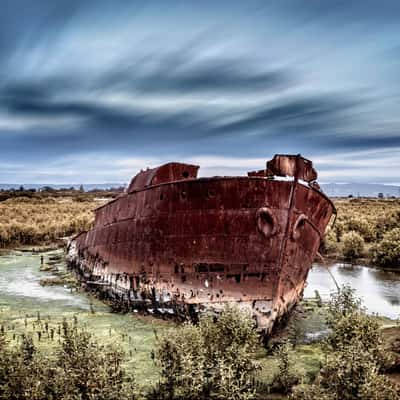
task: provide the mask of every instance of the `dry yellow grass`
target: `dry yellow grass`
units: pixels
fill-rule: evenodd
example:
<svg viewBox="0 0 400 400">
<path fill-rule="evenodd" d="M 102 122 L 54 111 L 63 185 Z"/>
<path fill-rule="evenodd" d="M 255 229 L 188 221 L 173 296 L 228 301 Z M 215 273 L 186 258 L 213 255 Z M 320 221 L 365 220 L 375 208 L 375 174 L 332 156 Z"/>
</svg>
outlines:
<svg viewBox="0 0 400 400">
<path fill-rule="evenodd" d="M 91 199 L 57 198 L 27 198 L 12 198 L 0 203 L 0 247 L 6 247 L 16 245 L 24 245 L 47 244 L 53 242 L 61 237 L 68 236 L 85 229 L 89 228 L 93 219 L 93 209 L 97 207 L 99 203 Z"/>
</svg>

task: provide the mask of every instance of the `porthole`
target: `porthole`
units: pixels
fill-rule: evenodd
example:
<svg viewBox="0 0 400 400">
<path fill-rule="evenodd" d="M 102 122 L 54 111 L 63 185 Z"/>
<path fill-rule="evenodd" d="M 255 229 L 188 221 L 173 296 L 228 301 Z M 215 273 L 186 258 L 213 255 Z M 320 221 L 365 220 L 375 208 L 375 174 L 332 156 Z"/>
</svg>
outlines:
<svg viewBox="0 0 400 400">
<path fill-rule="evenodd" d="M 266 238 L 270 237 L 276 233 L 276 225 L 274 216 L 272 212 L 269 208 L 265 207 L 263 207 L 258 210 L 256 215 L 257 223 L 257 227 L 260 233 L 262 233 Z"/>
<path fill-rule="evenodd" d="M 293 227 L 293 229 L 292 236 L 294 240 L 298 240 L 300 238 L 303 231 L 306 223 L 308 219 L 304 214 L 301 214 L 297 219 Z"/>
</svg>

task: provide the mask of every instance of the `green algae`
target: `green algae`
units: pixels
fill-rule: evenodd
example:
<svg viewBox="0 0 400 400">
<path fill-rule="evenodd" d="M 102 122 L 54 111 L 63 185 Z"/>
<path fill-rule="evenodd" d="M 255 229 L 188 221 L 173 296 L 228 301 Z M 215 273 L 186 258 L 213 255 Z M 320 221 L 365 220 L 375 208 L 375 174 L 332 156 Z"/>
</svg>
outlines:
<svg viewBox="0 0 400 400">
<path fill-rule="evenodd" d="M 142 316 L 135 314 L 120 314 L 112 313 L 110 307 L 82 291 L 62 286 L 41 286 L 40 281 L 44 279 L 50 279 L 52 271 L 40 271 L 41 261 L 41 254 L 25 252 L 11 252 L 0 258 L 0 325 L 4 327 L 6 334 L 11 343 L 19 344 L 22 333 L 27 333 L 31 334 L 36 345 L 42 350 L 50 354 L 59 339 L 59 330 L 63 319 L 76 320 L 103 344 L 116 344 L 124 350 L 127 356 L 127 368 L 135 373 L 138 382 L 142 385 L 147 386 L 155 383 L 159 377 L 152 359 L 152 351 L 156 342 L 155 332 L 160 334 L 168 328 L 175 326 L 173 322 L 156 319 L 150 316 Z M 43 253 L 46 262 L 50 258 L 62 254 L 62 249 Z M 65 262 L 61 261 L 56 264 L 57 270 L 65 273 Z"/>
<path fill-rule="evenodd" d="M 148 387 L 155 384 L 159 378 L 157 369 L 153 362 L 152 355 L 158 335 L 168 332 L 175 333 L 170 329 L 176 325 L 172 322 L 133 313 L 127 314 L 113 313 L 109 306 L 77 288 L 64 285 L 41 286 L 41 281 L 67 275 L 63 251 L 59 249 L 42 253 L 10 251 L 0 256 L 0 323 L 11 343 L 19 344 L 22 334 L 28 332 L 33 338 L 35 344 L 42 350 L 50 355 L 60 339 L 60 327 L 63 320 L 75 321 L 94 335 L 100 343 L 118 345 L 124 350 L 127 356 L 126 366 L 135 376 L 140 387 Z M 302 302 L 290 318 L 286 327 L 271 342 L 271 346 L 287 337 L 296 343 L 292 356 L 293 367 L 300 376 L 307 380 L 313 377 L 318 371 L 325 356 L 322 350 L 321 341 L 327 333 L 327 327 L 325 322 L 326 306 L 315 299 L 309 299 Z M 256 358 L 262 367 L 258 373 L 257 379 L 263 386 L 268 387 L 277 371 L 277 363 L 270 348 L 263 348 L 261 344 Z M 381 325 L 388 327 L 395 325 L 395 321 L 380 316 Z M 44 258 L 42 265 L 41 260 L 42 254 Z"/>
</svg>

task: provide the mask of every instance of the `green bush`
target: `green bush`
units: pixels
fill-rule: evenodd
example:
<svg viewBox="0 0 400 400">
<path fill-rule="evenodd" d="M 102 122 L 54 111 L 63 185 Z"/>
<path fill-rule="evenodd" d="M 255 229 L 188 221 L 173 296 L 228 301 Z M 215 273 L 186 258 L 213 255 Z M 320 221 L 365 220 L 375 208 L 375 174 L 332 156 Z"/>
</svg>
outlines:
<svg viewBox="0 0 400 400">
<path fill-rule="evenodd" d="M 337 209 L 337 218 L 335 223 L 327 233 L 321 245 L 321 254 L 326 254 L 332 256 L 336 256 L 341 253 L 344 247 L 344 257 L 351 261 L 361 256 L 371 256 L 371 261 L 375 262 L 377 266 L 383 265 L 388 267 L 394 265 L 392 261 L 387 261 L 385 255 L 379 261 L 378 256 L 374 258 L 376 248 L 383 247 L 382 241 L 385 234 L 390 231 L 400 226 L 400 201 L 397 199 L 392 200 L 370 199 L 359 199 L 345 200 L 335 200 L 335 205 Z M 355 255 L 352 247 L 352 243 L 344 243 L 350 241 L 346 234 L 353 231 L 360 235 L 366 244 L 364 253 L 363 249 L 360 255 Z M 383 253 L 389 253 L 385 249 Z"/>
<path fill-rule="evenodd" d="M 354 231 L 359 233 L 362 238 L 367 242 L 372 242 L 376 237 L 376 227 L 373 221 L 368 220 L 359 216 L 351 216 L 346 223 L 346 227 L 345 228 L 347 232 Z"/>
<path fill-rule="evenodd" d="M 348 260 L 352 260 L 361 257 L 363 254 L 365 245 L 364 240 L 360 234 L 354 231 L 346 232 L 342 237 L 343 249 L 342 248 L 343 256 Z"/>
<path fill-rule="evenodd" d="M 355 291 L 349 285 L 343 285 L 337 293 L 332 294 L 328 309 L 327 324 L 333 330 L 327 341 L 332 351 L 336 352 L 344 351 L 355 343 L 359 343 L 373 358 L 378 367 L 382 370 L 389 365 L 390 361 L 383 346 L 383 339 L 379 324 L 376 318 L 367 314 L 361 300 L 355 295 Z"/>
<path fill-rule="evenodd" d="M 130 400 L 135 399 L 135 388 L 133 378 L 126 375 L 123 366 L 123 353 L 114 347 L 107 347 L 99 345 L 88 332 L 79 329 L 76 323 L 71 325 L 64 322 L 62 328 L 62 340 L 55 353 L 51 355 L 45 355 L 36 348 L 31 337 L 23 334 L 21 343 L 18 348 L 9 347 L 5 338 L 4 333 L 0 333 L 0 400 L 117 400 L 121 399 Z"/>
<path fill-rule="evenodd" d="M 363 399 L 367 398 L 383 400 L 391 400 L 398 399 L 395 388 L 385 376 L 380 374 L 380 368 L 377 360 L 371 352 L 366 349 L 363 343 L 358 340 L 355 340 L 341 349 L 331 353 L 326 364 L 321 372 L 321 386 L 327 391 L 334 394 L 338 400 L 346 400 Z M 387 389 L 386 393 L 379 390 L 379 385 L 371 384 L 371 382 L 380 382 L 384 381 Z M 368 390 L 373 397 L 365 397 L 361 394 Z"/>
<path fill-rule="evenodd" d="M 290 399 L 295 400 L 338 400 L 336 396 L 332 393 L 330 393 L 319 385 L 320 384 L 315 384 L 311 385 L 303 384 L 304 385 L 299 385 L 294 388 Z"/>
<path fill-rule="evenodd" d="M 155 353 L 156 364 L 160 367 L 161 379 L 157 394 L 159 398 L 192 400 L 205 399 L 248 400 L 255 396 L 254 374 L 258 366 L 253 359 L 259 339 L 250 316 L 235 307 L 227 307 L 215 322 L 212 317 L 207 316 L 201 318 L 198 325 L 186 324 L 159 339 Z"/>
<path fill-rule="evenodd" d="M 303 385 L 295 389 L 291 398 L 295 400 L 309 400 L 313 399 L 338 400 L 372 399 L 377 400 L 396 400 L 400 399 L 395 387 L 382 372 L 388 364 L 389 360 L 382 346 L 383 342 L 379 325 L 373 317 L 366 315 L 360 299 L 356 298 L 352 289 L 345 285 L 340 291 L 332 296 L 329 308 L 328 325 L 333 331 L 327 341 L 328 351 L 326 360 L 314 383 L 310 385 Z"/>
<path fill-rule="evenodd" d="M 400 267 L 400 228 L 396 228 L 389 231 L 383 235 L 383 239 L 372 249 L 373 258 L 373 262 L 378 266 L 383 267 Z"/>
<path fill-rule="evenodd" d="M 322 241 L 321 246 L 321 250 L 322 254 L 337 254 L 340 248 L 339 243 L 337 239 L 337 234 L 335 230 L 333 229 L 329 229 L 326 234 Z"/>
<path fill-rule="evenodd" d="M 62 328 L 62 336 L 63 338 L 60 351 L 58 352 L 57 365 L 59 371 L 58 378 L 58 385 L 62 387 L 68 398 L 78 398 L 84 400 L 91 400 L 95 399 L 110 400 L 126 399 L 133 398 L 133 394 L 134 382 L 125 375 L 125 371 L 122 366 L 124 358 L 124 353 L 116 347 L 106 347 L 98 344 L 93 338 L 91 334 L 84 330 L 79 330 L 76 324 L 71 325 L 64 322 Z"/>
<path fill-rule="evenodd" d="M 280 345 L 275 353 L 278 363 L 278 371 L 273 380 L 272 389 L 275 391 L 281 392 L 286 394 L 290 392 L 295 384 L 299 383 L 300 377 L 293 371 L 291 357 L 292 346 L 289 342 L 285 342 Z"/>
</svg>

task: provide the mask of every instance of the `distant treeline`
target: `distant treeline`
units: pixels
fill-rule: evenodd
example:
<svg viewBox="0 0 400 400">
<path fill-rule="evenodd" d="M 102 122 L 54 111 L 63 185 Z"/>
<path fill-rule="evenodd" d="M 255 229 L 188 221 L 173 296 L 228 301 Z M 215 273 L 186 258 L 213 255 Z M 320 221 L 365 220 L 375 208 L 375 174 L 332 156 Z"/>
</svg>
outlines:
<svg viewBox="0 0 400 400">
<path fill-rule="evenodd" d="M 112 198 L 124 191 L 124 187 L 117 187 L 106 190 L 100 189 L 92 189 L 88 191 L 85 191 L 82 185 L 78 188 L 71 187 L 69 188 L 55 189 L 50 186 L 45 186 L 37 189 L 33 188 L 27 189 L 22 186 L 15 189 L 0 189 L 0 202 L 12 198 L 22 197 L 35 198 L 62 197 L 68 196 L 75 197 L 86 195 L 85 199 L 90 199 L 96 197 L 105 197 Z"/>
</svg>

